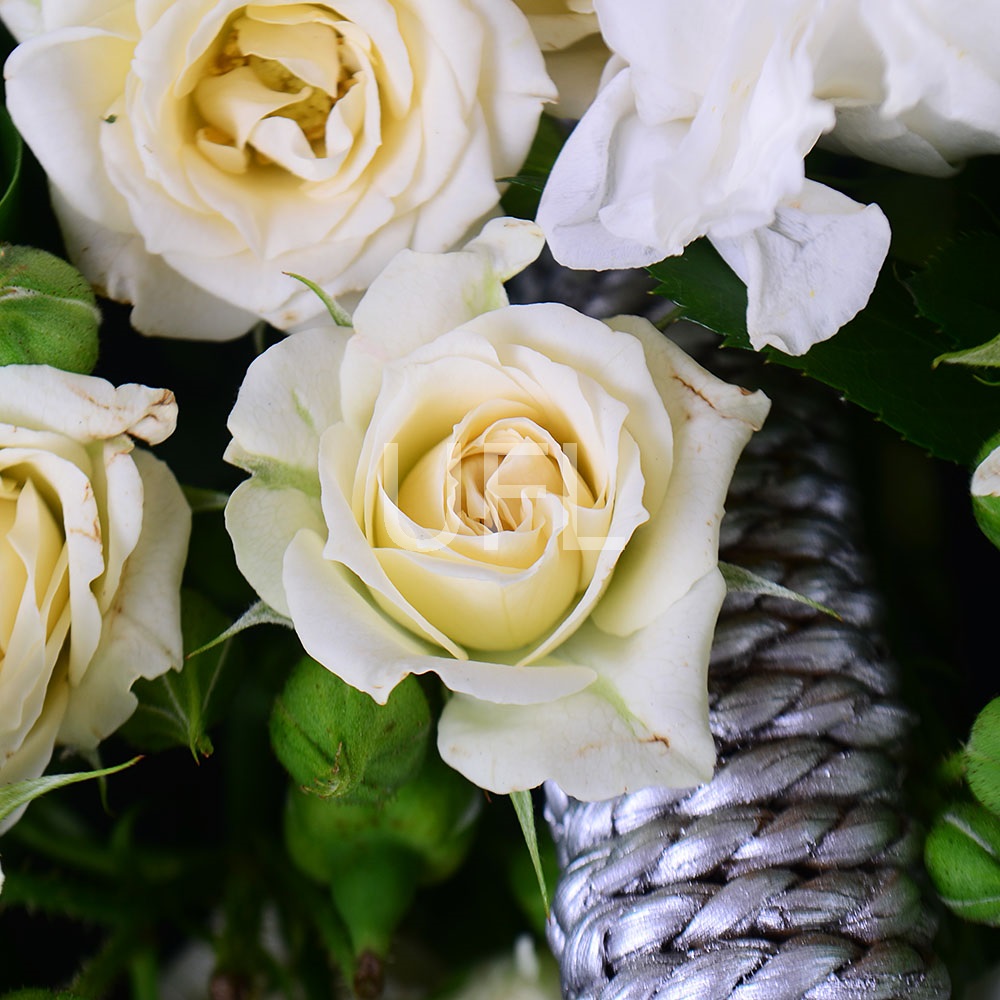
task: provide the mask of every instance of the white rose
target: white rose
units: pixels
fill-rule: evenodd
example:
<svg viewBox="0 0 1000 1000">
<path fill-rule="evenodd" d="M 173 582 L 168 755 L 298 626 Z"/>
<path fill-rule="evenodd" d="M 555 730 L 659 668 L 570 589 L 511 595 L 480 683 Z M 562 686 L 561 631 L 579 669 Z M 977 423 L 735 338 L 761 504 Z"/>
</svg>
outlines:
<svg viewBox="0 0 1000 1000">
<path fill-rule="evenodd" d="M 519 6 L 527 16 L 533 32 L 544 55 L 547 69 L 558 89 L 558 105 L 552 112 L 562 117 L 579 118 L 594 99 L 602 72 L 610 54 L 603 40 L 592 0 L 516 0 Z"/>
<path fill-rule="evenodd" d="M 137 677 L 154 677 L 181 663 L 179 588 L 189 533 L 190 513 L 179 487 L 167 467 L 146 452 L 134 449 L 132 437 L 156 444 L 173 432 L 177 408 L 170 391 L 130 384 L 115 388 L 104 380 L 40 366 L 0 366 L 0 760 L 0 783 L 40 776 L 57 743 L 90 749 L 125 721 L 137 703 L 129 689 Z"/>
<path fill-rule="evenodd" d="M 718 533 L 724 499 L 737 456 L 770 407 L 766 397 L 725 384 L 707 373 L 642 318 L 621 316 L 604 324 L 558 304 L 509 306 L 501 283 L 537 256 L 542 236 L 532 223 L 496 219 L 464 251 L 440 256 L 401 252 L 371 287 L 354 314 L 354 330 L 324 329 L 294 334 L 251 364 L 228 424 L 233 436 L 225 458 L 253 474 L 232 494 L 226 514 L 239 566 L 265 602 L 290 617 L 306 650 L 327 668 L 382 703 L 406 674 L 435 671 L 452 692 L 439 722 L 438 747 L 444 759 L 480 786 L 499 792 L 532 787 L 552 777 L 574 796 L 596 800 L 649 784 L 688 786 L 709 779 L 715 757 L 707 711 L 707 665 L 713 630 L 725 588 L 717 566 Z"/>
<path fill-rule="evenodd" d="M 564 147 L 543 193 L 538 217 L 558 261 L 580 268 L 639 267 L 682 252 L 688 243 L 706 234 L 749 286 L 748 332 L 755 348 L 768 343 L 796 354 L 832 334 L 866 304 L 889 244 L 888 224 L 877 206 L 862 207 L 835 193 L 805 183 L 803 157 L 834 123 L 834 105 L 827 94 L 817 97 L 817 72 L 825 87 L 849 54 L 833 45 L 845 32 L 838 5 L 805 0 L 710 0 L 694 5 L 676 0 L 594 0 L 602 31 L 614 54 L 605 73 L 601 91 Z"/>
<path fill-rule="evenodd" d="M 46 171 L 71 258 L 90 280 L 112 298 L 135 303 L 133 325 L 147 333 L 218 339 L 239 335 L 260 316 L 283 330 L 317 316 L 318 299 L 285 272 L 307 274 L 334 297 L 366 287 L 394 253 L 404 247 L 436 252 L 450 247 L 498 203 L 496 178 L 516 173 L 531 143 L 543 102 L 556 96 L 527 22 L 513 0 L 342 0 L 335 4 L 277 0 L 249 5 L 233 0 L 197 0 L 168 4 L 152 0 L 94 0 L 85 4 L 41 0 L 42 31 L 23 41 L 6 63 L 7 101 L 12 118 Z M 23 22 L 26 8 L 7 0 L 6 11 Z"/>
<path fill-rule="evenodd" d="M 1000 23 L 992 6 L 975 0 L 959 0 L 944 6 L 935 0 L 886 0 L 870 3 L 845 4 L 839 31 L 853 28 L 840 49 L 839 67 L 842 77 L 820 82 L 837 109 L 837 123 L 826 144 L 900 169 L 932 175 L 953 174 L 955 163 L 969 156 L 1000 152 Z"/>
</svg>

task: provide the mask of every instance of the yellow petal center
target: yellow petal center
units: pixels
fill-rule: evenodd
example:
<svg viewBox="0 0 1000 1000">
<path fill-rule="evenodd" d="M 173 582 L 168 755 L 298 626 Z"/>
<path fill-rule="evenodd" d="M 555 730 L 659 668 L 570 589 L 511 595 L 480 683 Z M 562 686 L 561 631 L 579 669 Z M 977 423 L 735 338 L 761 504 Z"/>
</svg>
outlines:
<svg viewBox="0 0 1000 1000">
<path fill-rule="evenodd" d="M 285 12 L 280 19 L 271 9 L 259 6 L 245 7 L 220 34 L 215 52 L 193 92 L 194 108 L 201 123 L 196 132 L 196 143 L 204 156 L 229 173 L 243 173 L 251 163 L 267 167 L 274 162 L 266 151 L 267 144 L 259 130 L 261 123 L 273 118 L 285 119 L 298 125 L 306 153 L 317 158 L 325 157 L 327 124 L 334 105 L 353 87 L 357 67 L 349 46 L 331 21 L 330 12 L 305 3 L 278 9 Z"/>
</svg>

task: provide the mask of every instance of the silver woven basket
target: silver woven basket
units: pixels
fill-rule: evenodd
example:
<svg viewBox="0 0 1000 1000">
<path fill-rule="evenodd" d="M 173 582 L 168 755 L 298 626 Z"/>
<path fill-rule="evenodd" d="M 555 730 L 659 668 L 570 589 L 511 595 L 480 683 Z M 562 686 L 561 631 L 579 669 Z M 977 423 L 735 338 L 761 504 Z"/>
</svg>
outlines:
<svg viewBox="0 0 1000 1000">
<path fill-rule="evenodd" d="M 836 402 L 815 385 L 777 375 L 766 385 L 775 405 L 765 427 L 749 444 L 732 483 L 722 529 L 721 559 L 741 565 L 838 610 L 842 621 L 785 599 L 729 595 L 717 628 L 709 677 L 711 724 L 719 756 L 714 780 L 702 787 L 681 791 L 652 788 L 600 803 L 577 803 L 552 784 L 546 786 L 547 812 L 562 870 L 548 924 L 568 1000 L 936 1000 L 951 995 L 947 972 L 929 949 L 935 926 L 911 873 L 920 858 L 920 837 L 902 811 L 899 753 L 913 720 L 895 699 L 895 671 L 878 634 L 879 606 L 859 545 L 859 512 Z M 515 290 L 522 299 L 560 299 L 595 315 L 644 311 L 651 301 L 633 274 L 586 276 L 542 266 Z M 764 373 L 740 352 L 714 352 L 709 365 L 731 381 L 757 384 Z M 705 346 L 703 331 L 679 331 L 695 355 Z"/>
</svg>

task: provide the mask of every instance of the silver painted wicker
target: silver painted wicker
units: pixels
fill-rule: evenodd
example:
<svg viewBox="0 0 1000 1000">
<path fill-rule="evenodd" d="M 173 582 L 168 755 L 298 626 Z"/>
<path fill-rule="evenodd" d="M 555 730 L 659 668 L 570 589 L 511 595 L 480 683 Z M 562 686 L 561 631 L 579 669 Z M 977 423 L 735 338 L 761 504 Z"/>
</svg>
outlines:
<svg viewBox="0 0 1000 1000">
<path fill-rule="evenodd" d="M 550 784 L 546 787 L 547 813 L 563 869 L 549 920 L 549 942 L 560 963 L 564 995 L 571 1000 L 935 1000 L 951 995 L 947 972 L 929 949 L 935 926 L 910 872 L 919 859 L 920 837 L 901 811 L 899 750 L 912 721 L 894 698 L 895 672 L 878 635 L 879 605 L 858 547 L 859 515 L 836 403 L 813 385 L 778 376 L 772 416 L 748 446 L 730 490 L 720 556 L 836 608 L 843 622 L 784 599 L 729 595 L 719 621 L 710 671 L 711 724 L 720 757 L 714 779 L 694 790 L 648 789 L 601 803 L 578 803 Z M 650 301 L 633 277 L 572 275 L 542 267 L 517 291 L 523 299 L 561 299 L 596 315 L 642 310 Z M 761 375 L 739 353 L 716 352 L 711 366 L 735 382 L 756 383 Z"/>
</svg>

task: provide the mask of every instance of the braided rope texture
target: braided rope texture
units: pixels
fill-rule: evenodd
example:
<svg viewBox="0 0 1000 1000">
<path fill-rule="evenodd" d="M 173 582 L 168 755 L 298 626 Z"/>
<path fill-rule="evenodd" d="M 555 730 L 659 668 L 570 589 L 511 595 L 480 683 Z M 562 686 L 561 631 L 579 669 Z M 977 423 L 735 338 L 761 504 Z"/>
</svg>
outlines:
<svg viewBox="0 0 1000 1000">
<path fill-rule="evenodd" d="M 878 636 L 879 605 L 856 541 L 861 533 L 857 500 L 849 485 L 851 463 L 833 401 L 814 386 L 791 378 L 772 391 L 774 407 L 765 427 L 748 445 L 730 489 L 720 546 L 721 556 L 838 610 L 843 622 L 783 598 L 730 594 L 720 615 L 710 669 L 710 722 L 719 755 L 714 780 L 694 790 L 644 789 L 607 802 L 576 803 L 550 783 L 546 786 L 546 811 L 563 869 L 549 920 L 549 942 L 559 961 L 567 1000 L 937 1000 L 951 995 L 947 971 L 929 950 L 935 925 L 908 870 L 918 862 L 922 839 L 900 810 L 900 749 L 913 720 L 894 698 L 895 673 Z M 550 273 L 547 285 L 530 287 L 528 295 L 561 299 L 596 315 L 637 310 L 634 287 L 616 277 L 601 283 Z M 722 377 L 748 384 L 759 380 L 740 353 L 719 352 L 711 364 Z M 697 355 L 700 333 L 683 345 Z"/>
</svg>

